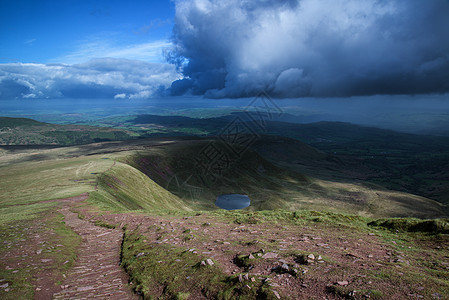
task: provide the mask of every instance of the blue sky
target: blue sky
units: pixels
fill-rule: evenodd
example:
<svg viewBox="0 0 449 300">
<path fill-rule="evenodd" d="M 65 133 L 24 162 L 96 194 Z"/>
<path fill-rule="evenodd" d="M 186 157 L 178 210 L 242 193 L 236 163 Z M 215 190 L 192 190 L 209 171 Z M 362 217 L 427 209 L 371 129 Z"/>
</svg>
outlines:
<svg viewBox="0 0 449 300">
<path fill-rule="evenodd" d="M 278 98 L 440 94 L 449 94 L 449 0 L 192 0 L 138 1 L 128 0 L 58 0 L 0 0 L 0 99 L 47 98 L 98 98 L 129 99 L 191 94 L 214 98 L 229 98 L 252 97 L 262 92 Z"/>
<path fill-rule="evenodd" d="M 169 0 L 164 1 L 144 0 L 123 1 L 117 0 L 38 0 L 1 0 L 0 5 L 0 63 L 22 62 L 47 63 L 65 63 L 69 64 L 85 62 L 91 58 L 111 57 L 143 60 L 147 62 L 162 62 L 161 49 L 168 44 L 173 25 L 174 11 L 174 3 Z"/>
</svg>

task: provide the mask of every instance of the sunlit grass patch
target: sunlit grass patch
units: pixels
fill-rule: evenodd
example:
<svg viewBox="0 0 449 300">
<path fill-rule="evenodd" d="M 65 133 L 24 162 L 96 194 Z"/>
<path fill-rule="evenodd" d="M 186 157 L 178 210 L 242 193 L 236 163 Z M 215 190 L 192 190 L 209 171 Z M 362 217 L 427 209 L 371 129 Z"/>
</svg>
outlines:
<svg viewBox="0 0 449 300">
<path fill-rule="evenodd" d="M 40 203 L 25 205 L 19 205 L 0 208 L 0 224 L 2 225 L 13 222 L 27 220 L 34 218 L 39 214 L 58 204 L 59 203 L 53 202 L 49 202 L 45 203 Z"/>
</svg>

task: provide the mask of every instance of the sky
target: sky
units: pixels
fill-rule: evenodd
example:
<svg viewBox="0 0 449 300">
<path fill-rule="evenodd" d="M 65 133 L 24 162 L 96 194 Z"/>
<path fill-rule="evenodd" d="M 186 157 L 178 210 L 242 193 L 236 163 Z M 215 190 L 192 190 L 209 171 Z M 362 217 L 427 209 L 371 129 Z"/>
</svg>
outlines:
<svg viewBox="0 0 449 300">
<path fill-rule="evenodd" d="M 0 5 L 0 28 L 1 32 L 0 51 L 1 63 L 15 62 L 28 63 L 63 63 L 67 64 L 84 63 L 92 58 L 111 57 L 143 60 L 149 62 L 165 62 L 160 48 L 168 45 L 173 25 L 174 11 L 174 3 L 170 1 L 138 0 L 127 1 L 109 0 L 97 0 L 93 1 L 79 0 L 1 0 Z"/>
<path fill-rule="evenodd" d="M 89 1 L 83 0 L 0 0 L 0 100 L 43 98 L 84 98 L 141 99 L 171 95 L 202 95 L 209 98 L 234 98 L 255 96 L 261 92 L 280 98 L 313 97 L 348 97 L 352 96 L 449 94 L 449 0 L 441 0 L 188 0 L 134 1 L 104 0 Z"/>
</svg>

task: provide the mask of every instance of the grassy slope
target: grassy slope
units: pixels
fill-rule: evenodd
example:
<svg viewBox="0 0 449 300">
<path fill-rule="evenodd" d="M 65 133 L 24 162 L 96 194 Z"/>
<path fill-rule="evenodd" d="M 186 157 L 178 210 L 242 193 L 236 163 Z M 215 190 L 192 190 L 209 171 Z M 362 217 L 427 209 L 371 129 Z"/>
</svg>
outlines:
<svg viewBox="0 0 449 300">
<path fill-rule="evenodd" d="M 183 201 L 175 195 L 169 192 L 157 184 L 140 171 L 128 165 L 121 163 L 116 163 L 112 168 L 98 176 L 98 190 L 90 193 L 90 201 L 95 204 L 108 210 L 125 211 L 137 210 L 150 211 L 172 211 L 181 210 L 188 211 L 192 209 Z"/>
<path fill-rule="evenodd" d="M 52 203 L 42 203 L 42 201 L 69 197 L 89 192 L 95 200 L 101 199 L 108 208 L 112 208 L 111 203 L 118 209 L 126 209 L 130 210 L 139 209 L 153 210 L 158 208 L 169 209 L 188 209 L 182 200 L 163 189 L 135 168 L 115 161 L 125 155 L 129 155 L 127 151 L 122 152 L 106 151 L 96 144 L 87 147 L 83 146 L 38 150 L 32 148 L 21 150 L 3 150 L 4 154 L 0 159 L 0 188 L 2 192 L 0 196 L 0 209 L 8 210 L 8 213 L 2 214 L 2 219 L 12 215 L 9 210 L 17 209 L 19 205 L 25 205 L 18 211 L 24 215 L 29 207 L 30 214 L 39 207 L 46 207 Z M 97 153 L 90 153 L 89 149 Z"/>
<path fill-rule="evenodd" d="M 449 204 L 449 187 L 446 183 L 449 178 L 448 170 L 449 152 L 449 138 L 445 137 L 418 135 L 410 134 L 340 122 L 322 122 L 306 124 L 299 124 L 266 120 L 265 128 L 256 130 L 258 134 L 268 134 L 298 139 L 329 154 L 335 155 L 346 162 L 358 174 L 350 174 L 358 176 L 361 180 L 373 182 L 390 189 L 416 194 L 424 197 L 433 199 L 445 204 Z M 190 117 L 144 115 L 108 118 L 101 122 L 93 122 L 97 125 L 113 127 L 135 131 L 144 136 L 161 136 L 180 135 L 213 136 L 218 134 L 238 116 L 244 120 L 249 120 L 243 113 L 235 113 L 230 116 L 222 116 L 214 118 L 195 119 Z M 316 168 L 311 171 L 316 172 Z"/>
<path fill-rule="evenodd" d="M 36 203 L 45 200 L 56 199 L 78 195 L 84 192 L 91 191 L 95 187 L 96 174 L 92 173 L 102 172 L 108 169 L 113 163 L 113 161 L 107 160 L 103 160 L 102 157 L 69 157 L 65 152 L 71 150 L 67 148 L 65 149 L 56 149 L 29 153 L 15 152 L 8 155 L 4 155 L 0 160 L 3 164 L 0 167 L 0 189 L 3 191 L 0 196 L 0 207 L 12 205 Z"/>
<path fill-rule="evenodd" d="M 375 185 L 367 186 L 349 181 L 326 180 L 307 176 L 278 167 L 264 159 L 256 153 L 249 150 L 233 161 L 230 150 L 222 147 L 223 153 L 229 154 L 231 164 L 222 170 L 220 176 L 211 176 L 203 173 L 204 169 L 196 163 L 201 157 L 201 152 L 211 141 L 183 141 L 138 152 L 123 161 L 140 170 L 161 185 L 178 195 L 205 208 L 214 209 L 213 201 L 218 195 L 228 193 L 239 193 L 249 195 L 252 201 L 250 209 L 256 210 L 267 209 L 287 209 L 291 210 L 306 209 L 353 213 L 368 216 L 406 216 L 429 217 L 443 215 L 442 206 L 437 202 L 421 197 L 401 192 L 389 191 Z M 325 165 L 327 156 L 303 145 L 310 152 L 304 157 Z M 264 139 L 258 142 L 258 148 L 263 147 Z M 217 163 L 212 163 L 209 167 L 213 168 L 217 167 Z M 269 138 L 267 144 L 272 142 Z M 214 143 L 217 147 L 221 145 Z M 288 149 L 285 143 L 284 148 Z"/>
<path fill-rule="evenodd" d="M 101 209 L 124 212 L 137 211 L 151 214 L 171 212 L 175 209 L 188 210 L 189 206 L 178 197 L 163 189 L 164 184 L 158 185 L 135 168 L 124 163 L 144 159 L 144 167 L 155 166 L 145 171 L 159 172 L 160 179 L 170 179 L 174 173 L 194 171 L 190 159 L 195 158 L 205 141 L 181 141 L 141 142 L 137 153 L 118 143 L 42 150 L 14 150 L 2 149 L 3 155 L 0 159 L 1 190 L 5 192 L 0 195 L 1 222 L 4 232 L 18 229 L 17 238 L 28 238 L 26 230 L 18 225 L 44 217 L 37 212 L 49 213 L 53 204 L 41 202 L 45 200 L 66 197 L 85 192 L 91 192 L 90 203 Z M 165 285 L 169 282 L 173 283 L 164 292 L 167 297 L 186 297 L 189 292 L 184 290 L 182 275 L 189 276 L 200 286 L 209 286 L 207 293 L 225 298 L 231 297 L 237 293 L 253 300 L 256 294 L 273 297 L 269 287 L 257 281 L 254 285 L 258 290 L 245 290 L 245 286 L 238 282 L 238 277 L 225 275 L 218 264 L 215 268 L 184 269 L 179 263 L 159 264 L 160 260 L 172 260 L 176 257 L 195 263 L 204 258 L 186 253 L 184 247 L 149 246 L 144 242 L 145 238 L 136 232 L 128 234 L 124 244 L 124 262 L 133 279 L 142 287 L 146 287 L 151 283 Z M 287 197 L 304 190 L 304 185 L 317 185 L 323 182 L 282 170 L 258 156 L 248 152 L 236 170 L 229 170 L 232 179 L 219 183 L 206 181 L 205 193 L 217 188 L 220 193 L 240 188 L 239 192 L 260 192 L 261 187 L 268 197 Z M 244 224 L 265 224 L 269 230 L 277 228 L 279 222 L 287 222 L 286 226 L 300 232 L 304 226 L 310 228 L 331 226 L 335 235 L 361 235 L 367 232 L 366 224 L 373 219 L 313 212 L 289 212 L 280 210 L 256 212 L 203 212 L 204 217 L 219 218 L 226 224 L 233 227 L 233 223 Z M 431 286 L 431 291 L 446 295 L 447 285 L 438 278 L 448 272 L 428 266 L 420 260 L 411 267 L 406 267 L 403 278 L 397 278 L 394 267 L 383 272 L 384 278 L 378 278 L 373 274 L 366 275 L 380 282 L 396 281 L 411 286 L 418 280 L 417 274 L 424 270 L 429 274 L 425 285 Z M 438 260 L 443 258 L 423 246 L 414 245 L 415 241 L 423 238 L 433 241 L 432 237 L 409 236 L 405 233 L 398 236 L 382 231 L 386 240 L 400 239 L 401 247 L 413 246 L 411 254 L 427 252 Z M 56 217 L 53 227 L 41 229 L 47 232 L 58 228 L 58 239 L 71 242 L 73 238 Z M 1 276 L 12 283 L 11 287 L 16 288 L 23 282 L 29 281 L 30 275 L 18 277 L 8 270 Z M 336 196 L 349 187 L 342 182 L 341 189 L 333 183 L 328 183 L 333 187 Z M 67 248 L 68 252 L 54 261 L 59 262 L 62 257 L 73 257 L 75 249 Z M 155 253 L 137 261 L 136 256 L 141 252 Z M 310 278 L 320 277 L 319 269 L 310 271 Z M 203 201 L 198 201 L 193 208 L 207 208 Z M 341 296 L 350 293 L 342 289 L 333 292 Z M 380 221 L 374 224 L 394 228 L 391 224 Z M 212 236 L 200 241 L 207 244 L 218 236 Z M 25 285 L 23 294 L 32 293 L 30 285 Z M 272 247 L 272 241 L 263 239 L 264 247 Z M 283 200 L 282 205 L 288 204 L 292 199 Z M 10 249 L 2 248 L 0 253 L 7 253 Z M 393 288 L 383 294 L 395 293 Z M 267 186 L 274 186 L 273 192 L 269 190 Z M 146 295 L 151 295 L 151 290 L 146 290 Z M 206 224 L 200 217 L 199 224 Z M 288 185 L 282 185 L 282 181 L 288 181 Z M 236 180 L 240 185 L 232 185 Z M 375 289 L 366 292 L 376 293 Z M 339 203 L 340 210 L 344 202 Z M 328 190 L 330 186 L 322 188 Z"/>
<path fill-rule="evenodd" d="M 354 213 L 370 216 L 415 216 L 428 217 L 441 215 L 441 207 L 437 203 L 421 197 L 399 192 L 384 190 L 375 186 L 366 186 L 352 182 L 340 182 L 310 177 L 278 167 L 249 150 L 236 159 L 232 158 L 229 167 L 224 168 L 218 178 L 204 177 L 196 161 L 203 149 L 210 141 L 179 139 L 175 141 L 162 140 L 138 141 L 131 143 L 106 143 L 55 149 L 3 150 L 5 154 L 0 159 L 0 188 L 4 191 L 0 196 L 0 210 L 14 204 L 28 204 L 50 199 L 62 198 L 77 195 L 87 191 L 93 191 L 98 182 L 99 190 L 91 195 L 107 203 L 117 203 L 116 198 L 121 198 L 120 209 L 146 209 L 163 204 L 164 210 L 178 207 L 182 209 L 186 208 L 176 196 L 164 193 L 166 189 L 189 201 L 189 206 L 206 209 L 216 209 L 213 202 L 218 195 L 225 193 L 241 193 L 250 195 L 252 202 L 250 209 L 307 209 Z M 306 158 L 320 162 L 327 162 L 324 154 L 314 151 L 309 146 Z M 118 163 L 110 170 L 117 158 L 126 164 Z M 131 203 L 129 199 L 139 199 L 139 204 Z M 259 141 L 259 146 L 263 147 L 263 141 Z M 96 176 L 108 170 L 103 176 Z M 130 152 L 134 148 L 138 150 Z"/>
<path fill-rule="evenodd" d="M 319 148 L 328 155 L 340 160 L 336 167 L 328 162 L 323 165 L 307 164 L 307 160 L 301 158 L 307 149 L 300 147 L 299 160 L 295 158 L 284 160 L 284 167 L 297 166 L 296 170 L 323 179 L 318 174 L 330 166 L 333 172 L 325 172 L 324 176 L 331 175 L 332 182 L 343 177 L 350 179 L 357 179 L 377 184 L 389 189 L 410 193 L 439 201 L 444 204 L 449 204 L 448 176 L 449 138 L 442 137 L 414 135 L 338 122 L 323 122 L 308 124 L 297 124 L 281 122 L 267 121 L 264 129 L 256 133 L 266 133 L 299 139 Z M 117 128 L 118 129 L 67 125 L 63 126 L 46 124 L 27 119 L 0 118 L 0 142 L 16 144 L 37 143 L 68 145 L 103 140 L 126 139 L 131 138 L 129 130 L 133 131 L 132 135 L 151 136 L 184 135 L 217 135 L 237 116 L 248 119 L 240 113 L 234 115 L 203 119 L 196 119 L 178 116 L 166 116 L 144 115 L 109 118 L 92 124 Z M 276 151 L 276 162 L 279 162 L 282 151 L 282 147 Z M 316 162 L 315 157 L 311 161 Z"/>
<path fill-rule="evenodd" d="M 132 167 L 115 162 L 116 156 L 112 154 L 80 155 L 85 150 L 82 146 L 50 149 L 1 149 L 0 164 L 0 275 L 1 285 L 9 284 L 7 288 L 0 290 L 0 299 L 32 299 L 34 294 L 33 282 L 38 278 L 46 278 L 50 280 L 60 281 L 64 272 L 69 268 L 76 257 L 76 249 L 81 239 L 65 225 L 62 215 L 57 212 L 57 202 L 48 202 L 48 200 L 64 198 L 87 192 L 91 193 L 90 202 L 96 204 L 98 208 L 119 211 L 139 210 L 152 211 L 163 211 L 179 209 L 190 210 L 180 199 L 161 188 L 147 177 Z M 10 268 L 20 264 L 21 257 L 36 257 L 36 261 L 32 261 L 32 265 Z M 116 173 L 122 178 L 118 189 L 112 184 L 117 184 Z M 48 260 L 44 265 L 39 263 L 41 259 Z M 43 251 L 42 254 L 36 255 L 36 250 Z M 90 149 L 97 149 L 94 145 Z"/>
</svg>

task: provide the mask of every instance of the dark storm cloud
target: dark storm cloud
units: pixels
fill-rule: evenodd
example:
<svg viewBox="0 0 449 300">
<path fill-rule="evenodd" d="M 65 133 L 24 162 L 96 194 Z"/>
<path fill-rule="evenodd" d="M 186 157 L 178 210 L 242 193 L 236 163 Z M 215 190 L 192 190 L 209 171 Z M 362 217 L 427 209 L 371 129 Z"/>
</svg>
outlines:
<svg viewBox="0 0 449 300">
<path fill-rule="evenodd" d="M 166 55 L 172 62 L 176 62 L 183 71 L 185 79 L 173 82 L 172 93 L 179 94 L 186 92 L 214 97 L 234 97 L 251 96 L 263 91 L 279 97 L 322 96 L 347 96 L 354 95 L 443 93 L 449 92 L 449 1 L 445 0 L 283 0 L 231 0 L 227 1 L 211 0 L 178 0 L 176 4 L 176 14 L 173 35 L 173 50 Z"/>
</svg>

